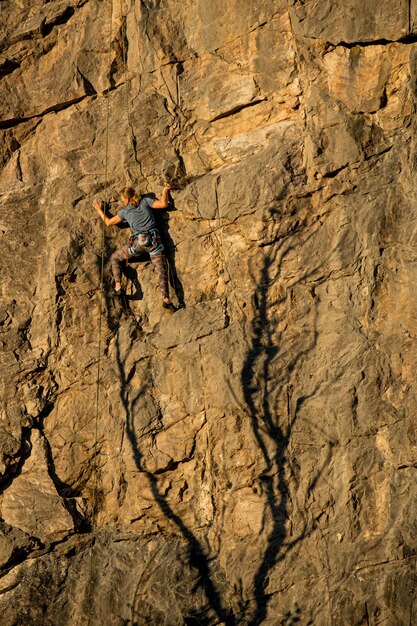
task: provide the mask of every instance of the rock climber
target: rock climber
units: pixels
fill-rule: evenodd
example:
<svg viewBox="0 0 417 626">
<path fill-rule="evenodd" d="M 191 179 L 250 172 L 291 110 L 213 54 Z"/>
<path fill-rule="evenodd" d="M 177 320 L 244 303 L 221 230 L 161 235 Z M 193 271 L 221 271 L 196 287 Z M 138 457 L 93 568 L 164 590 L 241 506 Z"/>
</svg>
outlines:
<svg viewBox="0 0 417 626">
<path fill-rule="evenodd" d="M 132 257 L 147 252 L 157 272 L 160 290 L 163 298 L 162 307 L 172 312 L 177 310 L 169 296 L 167 268 L 167 262 L 160 234 L 157 228 L 152 209 L 164 209 L 168 207 L 170 185 L 164 185 L 162 192 L 161 200 L 148 196 L 140 198 L 133 187 L 124 187 L 120 193 L 120 197 L 123 207 L 116 216 L 107 216 L 102 203 L 98 200 L 93 200 L 93 206 L 107 226 L 113 226 L 123 223 L 127 223 L 133 231 L 128 243 L 113 252 L 110 261 L 115 282 L 114 295 L 121 298 L 123 294 L 121 283 L 122 264 L 129 261 Z"/>
</svg>

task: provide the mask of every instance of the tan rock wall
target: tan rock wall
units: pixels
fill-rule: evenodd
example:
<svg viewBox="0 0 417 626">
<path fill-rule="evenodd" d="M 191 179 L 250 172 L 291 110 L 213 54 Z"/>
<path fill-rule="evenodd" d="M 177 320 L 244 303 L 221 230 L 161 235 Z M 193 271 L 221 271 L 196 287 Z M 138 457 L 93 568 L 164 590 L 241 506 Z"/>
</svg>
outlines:
<svg viewBox="0 0 417 626">
<path fill-rule="evenodd" d="M 0 126 L 1 343 L 0 472 L 0 608 L 4 625 L 176 624 L 412 624 L 416 617 L 416 436 L 415 415 L 416 266 L 415 121 L 416 85 L 415 2 L 249 1 L 99 0 L 1 1 Z M 91 205 L 93 197 L 113 196 L 125 183 L 156 195 L 167 178 L 178 183 L 170 209 L 157 216 L 170 261 L 173 298 L 183 307 L 172 316 L 161 308 L 155 273 L 148 259 L 135 265 L 136 284 L 125 278 L 131 314 L 127 316 L 111 297 L 111 271 L 106 264 L 101 290 L 102 225 Z M 126 240 L 126 230 L 105 232 L 105 256 Z"/>
</svg>

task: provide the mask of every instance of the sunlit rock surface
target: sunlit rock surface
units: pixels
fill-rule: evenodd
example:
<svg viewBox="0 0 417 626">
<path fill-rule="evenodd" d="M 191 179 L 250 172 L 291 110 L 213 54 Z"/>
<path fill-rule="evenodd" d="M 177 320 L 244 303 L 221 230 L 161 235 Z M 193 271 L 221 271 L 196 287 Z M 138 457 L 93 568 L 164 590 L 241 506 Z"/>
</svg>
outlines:
<svg viewBox="0 0 417 626">
<path fill-rule="evenodd" d="M 416 623 L 417 440 L 415 378 L 417 322 L 417 205 L 416 188 L 417 5 L 413 0 L 277 1 L 71 0 L 0 1 L 0 63 L 0 233 L 1 237 L 0 360 L 0 612 L 2 625 L 193 625 L 237 624 L 400 625 Z M 130 315 L 111 298 L 111 276 L 107 263 L 101 290 L 102 225 L 90 202 L 115 195 L 127 183 L 156 196 L 167 179 L 176 186 L 169 209 L 157 214 L 169 258 L 173 300 L 183 308 L 173 315 L 162 309 L 153 267 L 147 258 L 137 263 L 126 282 Z M 105 232 L 105 255 L 126 240 L 126 230 Z"/>
</svg>

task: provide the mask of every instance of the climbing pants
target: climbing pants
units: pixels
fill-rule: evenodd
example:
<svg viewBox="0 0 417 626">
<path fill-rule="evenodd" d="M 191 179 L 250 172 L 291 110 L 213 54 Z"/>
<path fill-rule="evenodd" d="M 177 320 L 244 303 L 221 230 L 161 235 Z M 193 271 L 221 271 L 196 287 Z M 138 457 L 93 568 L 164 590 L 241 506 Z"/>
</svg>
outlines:
<svg viewBox="0 0 417 626">
<path fill-rule="evenodd" d="M 111 257 L 111 265 L 114 278 L 116 282 L 120 282 L 121 280 L 122 267 L 123 263 L 129 262 L 133 256 L 137 256 L 145 252 L 149 252 L 149 248 L 142 246 L 135 246 L 134 253 L 133 255 L 130 244 L 126 244 L 114 252 Z M 168 278 L 166 257 L 163 251 L 161 252 L 158 250 L 156 254 L 150 254 L 150 258 L 155 268 L 158 278 L 160 291 L 164 299 L 169 297 Z"/>
</svg>

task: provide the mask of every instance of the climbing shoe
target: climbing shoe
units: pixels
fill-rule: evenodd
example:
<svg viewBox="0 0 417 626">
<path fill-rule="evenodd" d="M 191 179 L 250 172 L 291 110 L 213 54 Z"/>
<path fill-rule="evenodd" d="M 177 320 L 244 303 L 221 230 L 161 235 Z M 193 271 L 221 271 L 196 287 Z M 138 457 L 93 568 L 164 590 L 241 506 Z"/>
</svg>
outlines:
<svg viewBox="0 0 417 626">
<path fill-rule="evenodd" d="M 166 303 L 168 302 L 163 301 L 162 305 L 164 309 L 166 309 L 173 313 L 177 311 L 178 310 L 176 306 L 171 302 Z"/>
</svg>

